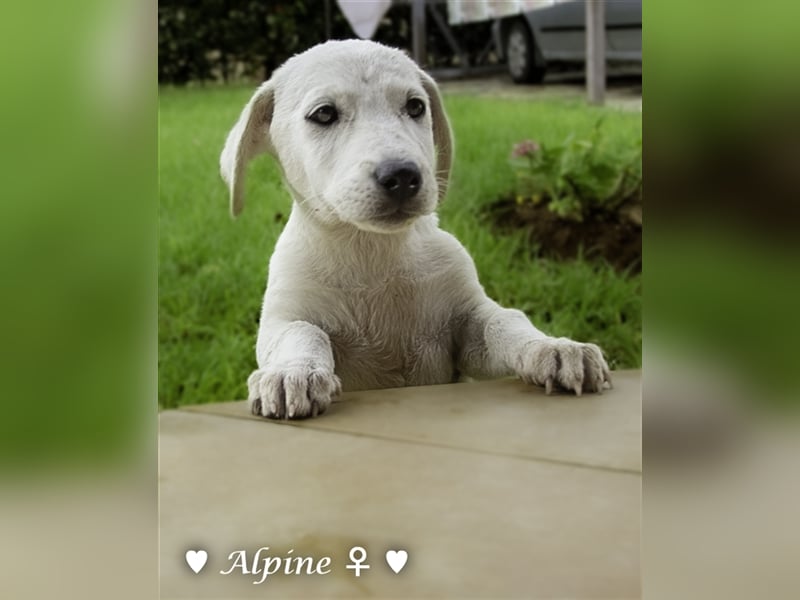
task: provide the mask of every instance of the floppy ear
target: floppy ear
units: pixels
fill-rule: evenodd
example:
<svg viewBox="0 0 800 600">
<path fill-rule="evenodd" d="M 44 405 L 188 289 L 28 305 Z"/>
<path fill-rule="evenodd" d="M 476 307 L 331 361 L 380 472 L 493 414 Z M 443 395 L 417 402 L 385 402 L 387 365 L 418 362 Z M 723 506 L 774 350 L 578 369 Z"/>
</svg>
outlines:
<svg viewBox="0 0 800 600">
<path fill-rule="evenodd" d="M 237 122 L 229 133 L 223 150 L 220 157 L 220 174 L 228 185 L 230 194 L 230 209 L 232 216 L 236 217 L 242 211 L 244 203 L 245 176 L 246 168 L 250 160 L 260 154 L 271 150 L 269 138 L 269 127 L 272 117 L 274 102 L 274 87 L 270 80 L 259 87 L 243 110 Z"/>
<path fill-rule="evenodd" d="M 420 75 L 423 87 L 428 95 L 430 103 L 434 141 L 437 152 L 436 179 L 439 183 L 439 200 L 441 203 L 447 192 L 454 151 L 453 146 L 453 137 L 449 122 L 445 113 L 436 83 L 428 74 L 420 69 Z"/>
</svg>

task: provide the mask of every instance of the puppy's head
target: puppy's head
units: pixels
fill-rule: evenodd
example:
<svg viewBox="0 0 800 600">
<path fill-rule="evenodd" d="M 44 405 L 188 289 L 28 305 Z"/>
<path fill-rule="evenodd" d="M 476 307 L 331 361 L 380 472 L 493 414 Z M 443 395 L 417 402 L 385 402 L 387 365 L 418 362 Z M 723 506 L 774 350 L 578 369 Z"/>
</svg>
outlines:
<svg viewBox="0 0 800 600">
<path fill-rule="evenodd" d="M 388 233 L 406 228 L 416 217 L 433 212 L 446 191 L 452 159 L 452 136 L 435 82 L 400 51 L 367 41 L 348 40 L 324 43 L 290 59 L 256 91 L 229 134 L 221 158 L 221 174 L 230 187 L 231 212 L 236 217 L 243 209 L 244 177 L 247 163 L 260 153 L 269 152 L 278 159 L 286 181 L 296 201 L 313 217 L 328 223 L 349 223 L 363 230 Z"/>
</svg>

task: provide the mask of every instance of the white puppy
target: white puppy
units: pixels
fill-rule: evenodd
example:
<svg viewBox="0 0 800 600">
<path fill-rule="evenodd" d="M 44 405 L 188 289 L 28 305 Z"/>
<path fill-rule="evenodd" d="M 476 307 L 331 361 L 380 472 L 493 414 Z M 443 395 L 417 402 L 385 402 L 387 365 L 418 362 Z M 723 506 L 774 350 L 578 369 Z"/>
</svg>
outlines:
<svg viewBox="0 0 800 600">
<path fill-rule="evenodd" d="M 608 367 L 598 346 L 547 336 L 534 327 L 521 311 L 503 308 L 486 296 L 470 256 L 454 237 L 438 228 L 437 204 L 445 195 L 453 155 L 450 129 L 435 82 L 400 51 L 371 42 L 350 40 L 326 42 L 290 59 L 256 91 L 230 133 L 221 156 L 221 172 L 230 189 L 231 211 L 236 216 L 243 209 L 244 177 L 248 162 L 260 153 L 270 152 L 278 161 L 295 204 L 271 259 L 256 348 L 257 368 L 247 380 L 252 413 L 272 418 L 303 418 L 323 413 L 341 389 L 352 390 L 448 383 L 465 376 L 484 378 L 516 374 L 528 383 L 571 390 L 598 392 L 611 383 Z"/>
</svg>

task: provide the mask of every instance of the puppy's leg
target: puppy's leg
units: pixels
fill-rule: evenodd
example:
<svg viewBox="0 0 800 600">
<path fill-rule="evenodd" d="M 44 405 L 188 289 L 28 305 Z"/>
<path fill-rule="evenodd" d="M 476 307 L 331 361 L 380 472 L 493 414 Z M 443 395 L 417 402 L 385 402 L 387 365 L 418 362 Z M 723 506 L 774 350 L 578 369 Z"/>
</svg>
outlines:
<svg viewBox="0 0 800 600">
<path fill-rule="evenodd" d="M 583 391 L 601 392 L 604 386 L 610 383 L 610 371 L 599 347 L 593 344 L 579 343 L 566 338 L 555 338 L 547 336 L 534 327 L 521 311 L 503 308 L 488 299 L 470 313 L 463 331 L 459 361 L 459 369 L 466 374 L 478 377 L 494 377 L 515 374 L 528 383 L 544 386 L 548 394 L 556 387 L 572 390 L 579 396 Z"/>
<path fill-rule="evenodd" d="M 317 416 L 326 410 L 334 397 L 340 393 L 341 385 L 339 378 L 334 374 L 334 360 L 329 338 L 325 332 L 310 323 L 302 321 L 262 323 L 257 344 L 257 356 L 259 368 L 248 377 L 248 397 L 252 413 L 270 418 L 281 419 L 293 419 Z"/>
</svg>

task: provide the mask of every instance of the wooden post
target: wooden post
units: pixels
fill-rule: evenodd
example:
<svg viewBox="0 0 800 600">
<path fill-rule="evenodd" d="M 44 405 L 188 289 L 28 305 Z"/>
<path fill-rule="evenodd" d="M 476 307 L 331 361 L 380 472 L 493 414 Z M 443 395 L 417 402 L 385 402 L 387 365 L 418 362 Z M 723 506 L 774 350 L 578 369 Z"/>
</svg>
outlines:
<svg viewBox="0 0 800 600">
<path fill-rule="evenodd" d="M 420 67 L 424 67 L 427 59 L 426 52 L 426 23 L 425 0 L 411 0 L 412 4 L 412 51 L 414 59 Z"/>
<path fill-rule="evenodd" d="M 586 75 L 588 99 L 590 104 L 602 105 L 604 101 L 606 81 L 605 54 L 605 0 L 586 0 Z"/>
</svg>

